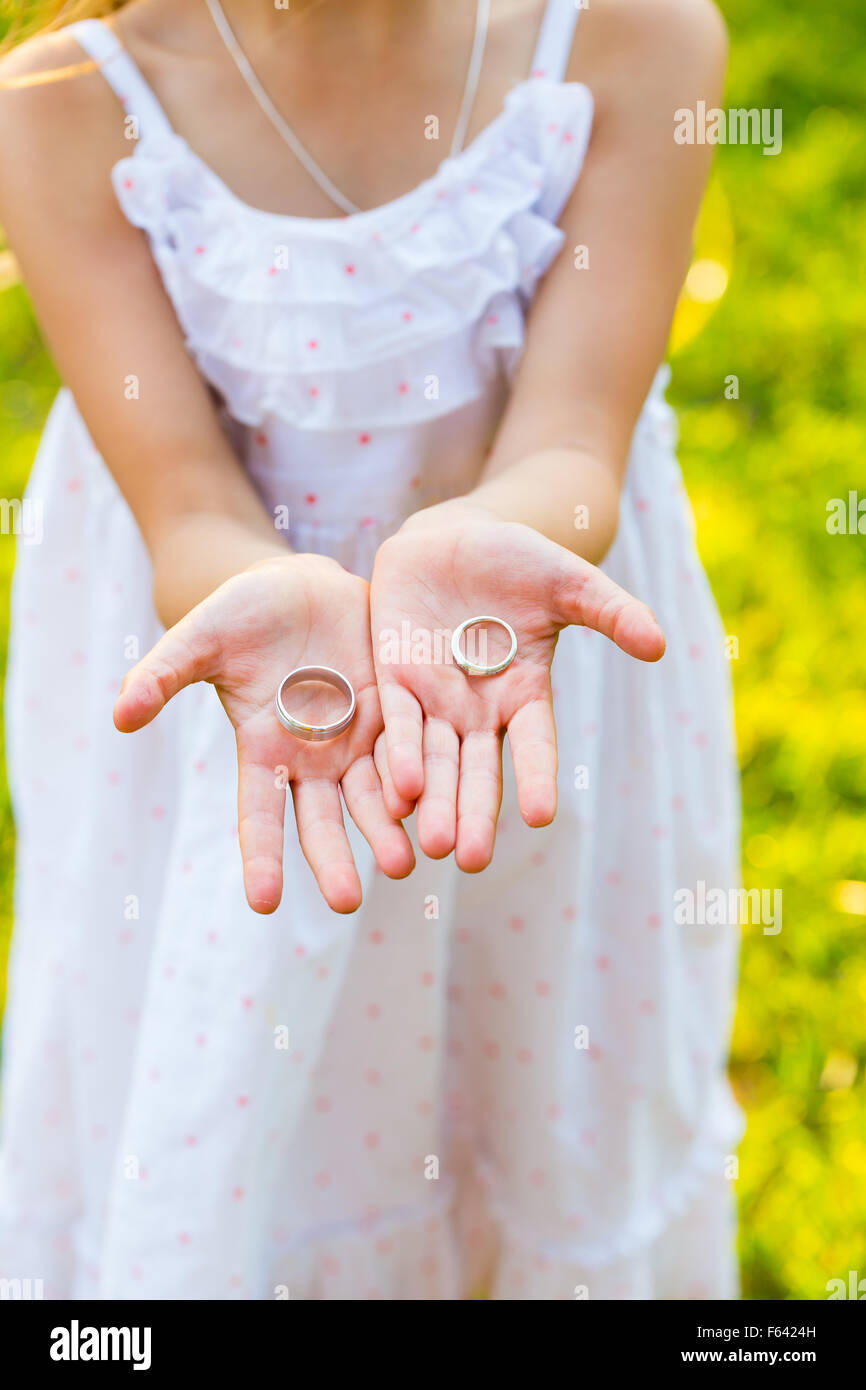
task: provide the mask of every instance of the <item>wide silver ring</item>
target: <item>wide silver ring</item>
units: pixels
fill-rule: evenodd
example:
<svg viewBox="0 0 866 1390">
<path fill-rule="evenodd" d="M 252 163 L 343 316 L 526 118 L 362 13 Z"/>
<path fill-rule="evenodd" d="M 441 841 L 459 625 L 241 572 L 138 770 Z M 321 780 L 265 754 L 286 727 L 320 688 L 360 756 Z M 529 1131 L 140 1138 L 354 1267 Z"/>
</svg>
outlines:
<svg viewBox="0 0 866 1390">
<path fill-rule="evenodd" d="M 453 633 L 451 643 L 451 651 L 455 662 L 466 674 L 476 676 L 494 676 L 508 668 L 514 660 L 517 653 L 517 637 L 512 627 L 505 620 L 492 616 L 484 615 L 465 620 Z M 510 649 L 504 659 L 496 663 L 485 665 L 471 661 L 465 655 L 461 646 L 461 641 L 466 630 L 481 624 L 494 624 L 505 630 L 510 637 Z"/>
<path fill-rule="evenodd" d="M 282 725 L 297 738 L 312 742 L 323 742 L 336 738 L 348 728 L 355 716 L 356 710 L 356 696 L 351 683 L 337 670 L 323 666 L 304 666 L 295 669 L 285 676 L 278 688 L 275 701 L 277 717 Z M 296 685 L 312 681 L 320 681 L 337 689 L 349 702 L 347 711 L 337 720 L 325 725 L 308 724 L 290 714 L 283 703 L 284 692 Z"/>
</svg>

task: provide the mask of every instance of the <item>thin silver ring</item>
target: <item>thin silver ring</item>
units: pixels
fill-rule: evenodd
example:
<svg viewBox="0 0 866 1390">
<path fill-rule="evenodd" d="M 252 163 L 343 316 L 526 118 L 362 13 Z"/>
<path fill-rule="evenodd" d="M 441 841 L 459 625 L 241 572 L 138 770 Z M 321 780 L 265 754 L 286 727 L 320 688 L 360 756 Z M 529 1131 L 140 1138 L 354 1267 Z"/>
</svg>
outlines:
<svg viewBox="0 0 866 1390">
<path fill-rule="evenodd" d="M 517 637 L 512 627 L 506 621 L 494 616 L 486 615 L 466 620 L 454 631 L 451 642 L 451 651 L 455 662 L 466 674 L 476 676 L 494 676 L 504 671 L 514 660 L 517 653 Z M 503 660 L 488 666 L 472 662 L 466 657 L 461 648 L 461 639 L 468 629 L 481 624 L 495 624 L 507 632 L 510 639 L 510 650 Z"/>
<path fill-rule="evenodd" d="M 297 738 L 311 742 L 323 742 L 336 738 L 346 730 L 354 719 L 356 711 L 356 696 L 351 683 L 337 670 L 323 666 L 303 666 L 293 670 L 283 679 L 278 688 L 275 701 L 277 717 L 282 725 Z M 296 718 L 287 711 L 283 702 L 283 693 L 296 685 L 312 681 L 320 681 L 333 687 L 345 695 L 349 702 L 348 710 L 338 719 L 326 725 L 312 725 Z"/>
</svg>

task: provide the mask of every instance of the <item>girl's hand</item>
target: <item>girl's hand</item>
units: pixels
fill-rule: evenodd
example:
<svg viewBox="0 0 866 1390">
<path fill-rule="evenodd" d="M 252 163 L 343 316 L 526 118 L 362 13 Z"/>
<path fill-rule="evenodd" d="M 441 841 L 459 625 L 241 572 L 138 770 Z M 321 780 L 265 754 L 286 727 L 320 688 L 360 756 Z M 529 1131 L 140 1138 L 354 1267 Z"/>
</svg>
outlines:
<svg viewBox="0 0 866 1390">
<path fill-rule="evenodd" d="M 289 555 L 257 564 L 228 580 L 182 618 L 126 676 L 113 713 L 118 730 L 131 733 L 149 723 L 175 694 L 194 681 L 212 682 L 236 732 L 239 765 L 238 820 L 246 896 L 254 911 L 273 912 L 281 901 L 285 785 L 290 782 L 301 847 L 331 909 L 351 913 L 361 904 L 361 886 L 343 823 L 340 788 L 350 813 L 386 875 L 400 879 L 410 873 L 415 860 L 406 832 L 385 805 L 372 749 L 383 726 L 370 645 L 369 585 L 328 558 L 311 555 Z M 326 665 L 340 670 L 356 689 L 357 713 L 347 732 L 332 741 L 319 744 L 300 741 L 280 725 L 274 707 L 276 690 L 287 672 L 302 665 Z M 326 687 L 300 686 L 290 692 L 285 701 L 294 714 L 301 698 L 308 722 L 328 722 L 340 714 L 333 701 L 345 702 Z"/>
<path fill-rule="evenodd" d="M 385 727 L 388 775 L 383 775 L 386 798 L 393 815 L 417 798 L 419 843 L 426 854 L 437 859 L 455 850 L 460 869 L 475 873 L 487 866 L 492 856 L 502 788 L 501 748 L 504 731 L 508 732 L 522 817 L 530 827 L 547 825 L 555 816 L 557 755 L 549 672 L 559 631 L 570 623 L 594 627 L 632 656 L 653 662 L 664 654 L 664 638 L 650 610 L 611 581 L 599 569 L 522 524 L 502 521 L 475 504 L 455 500 L 416 515 L 379 549 L 372 581 L 371 608 L 374 654 Z M 509 621 L 518 636 L 518 654 L 508 670 L 494 677 L 467 676 L 451 659 L 450 634 L 465 620 L 486 613 Z M 434 658 L 428 663 L 410 660 L 413 639 L 418 653 L 426 646 Z M 499 659 L 493 641 L 506 634 L 490 628 L 487 661 Z M 395 661 L 395 634 L 404 638 L 400 659 Z"/>
</svg>

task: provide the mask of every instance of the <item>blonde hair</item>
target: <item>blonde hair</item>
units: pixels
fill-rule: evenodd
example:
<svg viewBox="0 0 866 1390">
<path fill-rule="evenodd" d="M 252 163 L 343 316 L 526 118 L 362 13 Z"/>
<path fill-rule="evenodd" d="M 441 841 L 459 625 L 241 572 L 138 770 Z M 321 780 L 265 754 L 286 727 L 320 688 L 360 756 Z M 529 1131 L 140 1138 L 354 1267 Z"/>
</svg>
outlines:
<svg viewBox="0 0 866 1390">
<path fill-rule="evenodd" d="M 0 0 L 0 54 L 39 33 L 55 31 L 81 19 L 108 16 L 121 8 L 129 0 L 24 0 L 17 0 Z M 50 78 L 52 74 L 43 74 L 42 79 Z"/>
</svg>

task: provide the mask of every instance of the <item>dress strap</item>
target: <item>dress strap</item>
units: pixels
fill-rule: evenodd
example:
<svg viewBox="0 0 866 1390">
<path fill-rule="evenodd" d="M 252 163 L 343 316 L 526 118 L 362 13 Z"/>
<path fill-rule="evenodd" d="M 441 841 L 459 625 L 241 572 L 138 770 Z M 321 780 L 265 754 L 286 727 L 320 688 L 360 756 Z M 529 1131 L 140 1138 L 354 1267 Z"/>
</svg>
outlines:
<svg viewBox="0 0 866 1390">
<path fill-rule="evenodd" d="M 563 81 L 568 66 L 575 30 L 581 10 L 584 6 L 584 0 L 549 0 L 543 17 L 536 49 L 532 65 L 532 76 L 546 78 L 553 81 Z"/>
<path fill-rule="evenodd" d="M 98 63 L 103 76 L 115 93 L 127 113 L 138 118 L 141 137 L 172 133 L 172 126 L 148 83 L 110 25 L 99 19 L 86 19 L 68 26 L 68 31 L 90 57 Z"/>
</svg>

